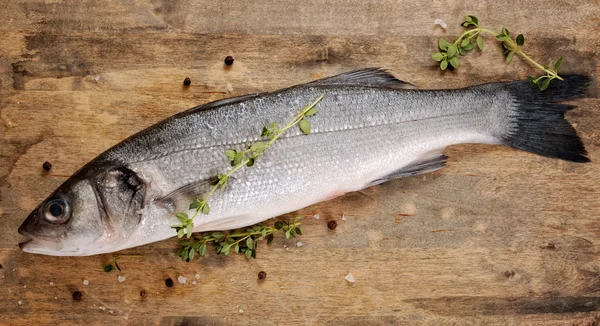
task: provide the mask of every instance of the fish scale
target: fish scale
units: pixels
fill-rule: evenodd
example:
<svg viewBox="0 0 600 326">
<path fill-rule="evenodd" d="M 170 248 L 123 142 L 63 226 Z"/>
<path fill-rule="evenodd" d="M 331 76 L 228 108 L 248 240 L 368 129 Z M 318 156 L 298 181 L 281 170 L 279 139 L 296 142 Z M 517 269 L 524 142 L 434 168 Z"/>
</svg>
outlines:
<svg viewBox="0 0 600 326">
<path fill-rule="evenodd" d="M 311 103 L 322 94 L 326 95 L 319 104 L 319 108 L 324 108 L 315 119 L 311 120 L 313 127 L 313 133 L 362 128 L 366 126 L 377 126 L 434 117 L 441 112 L 452 113 L 463 108 L 459 106 L 449 107 L 445 106 L 443 101 L 456 102 L 466 106 L 472 97 L 469 93 L 458 91 L 454 94 L 444 94 L 439 91 L 402 91 L 359 86 L 330 88 L 332 87 L 312 87 L 289 89 L 285 94 L 281 93 L 269 94 L 262 98 L 248 100 L 241 109 L 237 104 L 222 106 L 217 110 L 210 110 L 203 114 L 191 114 L 173 118 L 147 132 L 143 132 L 132 143 L 126 142 L 107 155 L 107 159 L 114 158 L 121 160 L 139 161 L 169 155 L 174 152 L 192 149 L 259 141 L 261 128 L 271 122 L 277 122 L 279 126 L 285 125 L 301 108 L 292 99 L 300 99 L 300 103 Z M 290 130 L 283 138 L 293 137 L 302 135 L 299 130 Z M 139 147 L 150 148 L 145 152 L 138 152 Z M 171 134 L 166 140 L 164 134 Z M 397 102 L 400 95 L 402 103 Z M 204 128 L 209 125 L 213 128 Z"/>
<path fill-rule="evenodd" d="M 165 196 L 190 182 L 204 180 L 228 170 L 228 161 L 223 152 L 237 143 L 239 151 L 261 138 L 256 136 L 271 116 L 282 126 L 300 110 L 291 99 L 299 99 L 303 103 L 310 103 L 324 93 L 323 99 L 317 106 L 319 113 L 310 119 L 313 129 L 310 137 L 306 137 L 296 128 L 290 130 L 260 157 L 255 167 L 238 172 L 230 182 L 225 193 L 214 195 L 211 199 L 212 214 L 199 218 L 195 230 L 232 229 L 260 222 L 266 216 L 276 216 L 318 202 L 335 194 L 359 190 L 365 187 L 370 181 L 380 178 L 417 159 L 424 152 L 440 150 L 449 145 L 464 142 L 500 142 L 483 135 L 478 135 L 474 127 L 484 128 L 484 122 L 490 122 L 485 109 L 493 104 L 489 97 L 475 102 L 468 92 L 412 91 L 353 86 L 335 87 L 312 87 L 293 89 L 285 96 L 279 93 L 248 101 L 242 109 L 235 105 L 224 106 L 206 115 L 183 117 L 191 130 L 205 119 L 215 125 L 223 125 L 223 131 L 215 134 L 225 140 L 189 141 L 190 145 L 184 150 L 178 149 L 175 160 L 170 152 L 163 152 L 161 157 L 144 163 L 157 166 L 167 175 L 162 178 L 174 181 L 155 196 Z M 324 186 L 321 179 L 323 175 L 335 175 L 338 180 L 335 184 Z M 187 211 L 187 204 L 195 198 L 187 198 L 175 211 Z M 206 163 L 181 165 L 179 160 Z M 303 162 L 302 166 L 296 169 L 289 167 L 294 162 Z M 262 162 L 273 162 L 270 168 L 264 170 Z M 232 112 L 240 114 L 242 118 L 231 120 Z M 235 139 L 228 130 L 240 130 Z M 144 165 L 138 168 L 133 164 L 134 171 L 145 171 Z M 339 151 L 337 157 L 331 155 L 332 147 Z M 168 219 L 163 225 L 176 223 L 175 219 Z M 174 125 L 182 124 L 176 118 L 169 122 Z M 238 217 L 225 223 L 223 219 L 232 216 Z M 365 126 L 366 117 L 371 122 Z M 266 185 L 262 180 L 272 180 Z M 451 107 L 445 103 L 455 103 Z M 264 207 L 263 202 L 271 207 Z"/>
<path fill-rule="evenodd" d="M 210 179 L 232 169 L 224 150 L 233 149 L 241 151 L 261 139 L 260 130 L 274 121 L 281 128 L 294 118 L 303 107 L 323 96 L 316 106 L 318 114 L 307 118 L 311 124 L 311 135 L 305 135 L 296 127 L 289 129 L 260 156 L 253 167 L 244 167 L 233 174 L 224 190 L 215 192 L 209 201 L 210 213 L 196 217 L 194 231 L 225 230 L 243 227 L 320 202 L 346 192 L 356 191 L 391 179 L 433 171 L 444 167 L 446 157 L 441 153 L 446 146 L 463 143 L 503 144 L 547 156 L 578 162 L 588 161 L 584 147 L 574 130 L 564 119 L 564 112 L 574 107 L 553 103 L 580 97 L 590 81 L 588 76 L 565 76 L 565 81 L 541 94 L 524 82 L 496 83 L 455 90 L 416 90 L 382 70 L 367 69 L 336 76 L 270 93 L 249 95 L 206 104 L 176 115 L 129 138 L 100 155 L 70 178 L 33 212 L 21 226 L 20 232 L 33 239 L 22 245 L 24 251 L 55 255 L 85 255 L 115 251 L 169 238 L 175 234 L 170 226 L 179 223 L 174 214 L 180 212 L 195 213 L 187 206 L 196 199 L 204 197 L 211 190 Z M 61 212 L 62 216 L 51 216 L 53 212 Z"/>
</svg>

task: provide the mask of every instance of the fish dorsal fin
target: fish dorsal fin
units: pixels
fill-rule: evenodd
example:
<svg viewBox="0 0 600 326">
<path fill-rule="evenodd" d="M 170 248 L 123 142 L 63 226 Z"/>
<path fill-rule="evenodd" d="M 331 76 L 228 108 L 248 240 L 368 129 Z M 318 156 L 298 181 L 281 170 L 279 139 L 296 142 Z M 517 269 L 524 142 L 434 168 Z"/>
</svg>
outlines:
<svg viewBox="0 0 600 326">
<path fill-rule="evenodd" d="M 416 86 L 406 82 L 397 79 L 392 74 L 381 68 L 367 68 L 364 69 L 348 72 L 333 76 L 320 79 L 308 84 L 311 85 L 351 85 L 374 86 L 402 89 L 416 89 Z"/>
<path fill-rule="evenodd" d="M 442 154 L 438 154 L 432 157 L 430 156 L 426 159 L 417 161 L 406 166 L 383 177 L 373 181 L 367 185 L 367 187 L 380 184 L 388 181 L 394 179 L 406 177 L 432 172 L 445 167 L 448 157 Z"/>
<path fill-rule="evenodd" d="M 261 94 L 257 93 L 255 94 L 251 94 L 228 98 L 223 99 L 203 104 L 192 108 L 183 112 L 181 112 L 186 114 L 212 109 L 226 105 L 234 104 L 239 103 L 257 97 Z"/>
</svg>

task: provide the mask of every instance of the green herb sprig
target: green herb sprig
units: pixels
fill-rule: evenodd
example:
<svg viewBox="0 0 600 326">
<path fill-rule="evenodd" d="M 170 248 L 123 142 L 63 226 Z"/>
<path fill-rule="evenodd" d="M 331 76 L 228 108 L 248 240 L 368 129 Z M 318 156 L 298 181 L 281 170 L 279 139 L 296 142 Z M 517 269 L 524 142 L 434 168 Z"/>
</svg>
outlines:
<svg viewBox="0 0 600 326">
<path fill-rule="evenodd" d="M 103 270 L 108 273 L 109 272 L 113 271 L 115 268 L 119 271 L 121 271 L 121 269 L 119 265 L 118 264 L 118 260 L 121 258 L 143 258 L 147 256 L 143 255 L 118 255 L 113 257 L 113 260 L 109 263 L 103 265 Z"/>
<path fill-rule="evenodd" d="M 233 168 L 226 173 L 217 175 L 211 182 L 212 187 L 205 197 L 196 199 L 189 205 L 189 209 L 195 211 L 191 218 L 187 213 L 181 212 L 176 214 L 176 218 L 181 222 L 177 225 L 171 226 L 177 233 L 178 238 L 183 238 L 185 234 L 188 239 L 192 237 L 194 225 L 193 221 L 200 213 L 206 215 L 210 214 L 209 198 L 218 190 L 223 190 L 226 186 L 231 175 L 243 167 L 252 167 L 263 153 L 267 149 L 288 130 L 297 125 L 304 135 L 309 135 L 311 131 L 311 125 L 307 118 L 315 115 L 319 111 L 315 108 L 325 95 L 321 95 L 311 104 L 303 108 L 288 124 L 280 129 L 275 122 L 264 126 L 260 136 L 262 140 L 254 143 L 241 152 L 234 149 L 228 149 L 224 152 Z M 212 242 L 216 245 L 217 254 L 229 255 L 232 249 L 236 252 L 244 253 L 248 259 L 256 256 L 256 251 L 258 240 L 267 237 L 267 244 L 272 241 L 275 230 L 285 231 L 285 235 L 288 239 L 300 233 L 298 217 L 292 221 L 280 222 L 275 223 L 274 227 L 268 227 L 257 225 L 250 228 L 243 232 L 225 234 L 220 232 L 206 233 L 199 239 L 195 237 L 191 240 L 181 240 L 179 243 L 181 247 L 178 251 L 178 255 L 185 261 L 192 261 L 195 255 L 204 256 L 207 249 L 207 243 Z"/>
<path fill-rule="evenodd" d="M 212 187 L 208 193 L 204 198 L 198 198 L 189 205 L 189 210 L 195 210 L 195 213 L 190 217 L 184 212 L 177 213 L 176 216 L 181 224 L 171 226 L 177 233 L 178 238 L 182 238 L 185 234 L 189 239 L 193 232 L 194 225 L 193 220 L 200 213 L 208 215 L 210 211 L 210 207 L 208 203 L 211 196 L 219 189 L 223 190 L 226 186 L 230 176 L 244 166 L 250 167 L 254 165 L 257 159 L 284 133 L 297 124 L 302 132 L 307 135 L 311 132 L 311 124 L 306 118 L 316 115 L 318 111 L 315 107 L 322 99 L 325 95 L 321 95 L 311 104 L 303 108 L 287 125 L 282 128 L 278 128 L 276 124 L 272 123 L 267 127 L 265 126 L 262 131 L 261 136 L 265 141 L 261 140 L 249 146 L 246 150 L 239 152 L 234 149 L 229 149 L 224 152 L 228 158 L 233 168 L 226 173 L 217 175 L 211 182 Z"/>
<path fill-rule="evenodd" d="M 178 249 L 177 254 L 184 261 L 190 262 L 197 256 L 203 257 L 206 253 L 208 244 L 213 242 L 217 254 L 228 256 L 231 252 L 243 254 L 247 259 L 256 258 L 256 252 L 260 240 L 267 239 L 267 244 L 271 244 L 274 238 L 274 233 L 279 230 L 285 234 L 286 239 L 290 239 L 298 235 L 302 235 L 300 228 L 299 216 L 292 220 L 286 221 L 278 221 L 271 227 L 256 225 L 239 232 L 232 231 L 227 233 L 219 232 L 208 232 L 198 236 L 194 235 L 192 239 L 179 241 L 180 249 Z"/>
<path fill-rule="evenodd" d="M 458 37 L 449 42 L 442 37 L 438 41 L 439 52 L 435 52 L 432 56 L 433 60 L 440 62 L 440 70 L 446 70 L 450 64 L 456 70 L 459 66 L 458 55 L 465 56 L 467 52 L 471 50 L 476 46 L 483 51 L 483 39 L 482 34 L 486 33 L 494 36 L 498 41 L 502 42 L 504 49 L 503 53 L 506 57 L 505 61 L 508 65 L 513 59 L 514 55 L 518 55 L 530 63 L 544 72 L 546 74 L 536 78 L 530 76 L 526 77 L 531 81 L 533 87 L 537 87 L 542 91 L 548 88 L 551 80 L 555 79 L 564 80 L 557 74 L 562 62 L 562 56 L 554 64 L 551 60 L 547 66 L 543 66 L 535 61 L 522 51 L 521 47 L 525 42 L 524 34 L 519 34 L 513 41 L 508 30 L 504 27 L 501 33 L 497 33 L 489 29 L 480 27 L 477 17 L 470 15 L 465 17 L 464 22 L 460 25 L 467 29 Z"/>
</svg>

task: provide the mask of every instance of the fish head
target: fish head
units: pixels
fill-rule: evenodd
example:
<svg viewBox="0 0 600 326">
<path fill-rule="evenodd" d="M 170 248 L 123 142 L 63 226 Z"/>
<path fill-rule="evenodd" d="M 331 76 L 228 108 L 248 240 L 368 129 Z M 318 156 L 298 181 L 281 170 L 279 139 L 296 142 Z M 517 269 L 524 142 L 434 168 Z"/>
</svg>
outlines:
<svg viewBox="0 0 600 326">
<path fill-rule="evenodd" d="M 136 173 L 125 167 L 112 167 L 104 169 L 82 170 L 69 179 L 35 209 L 29 215 L 19 228 L 19 233 L 31 239 L 19 245 L 24 252 L 58 256 L 82 256 L 110 252 L 121 249 L 140 222 L 146 186 Z"/>
</svg>

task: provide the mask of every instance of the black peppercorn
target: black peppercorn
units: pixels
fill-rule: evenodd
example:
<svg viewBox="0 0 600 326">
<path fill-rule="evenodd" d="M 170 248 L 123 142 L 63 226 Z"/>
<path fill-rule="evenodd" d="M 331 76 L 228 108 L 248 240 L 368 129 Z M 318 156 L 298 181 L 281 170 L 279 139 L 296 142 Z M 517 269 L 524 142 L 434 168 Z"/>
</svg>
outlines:
<svg viewBox="0 0 600 326">
<path fill-rule="evenodd" d="M 46 171 L 50 171 L 50 170 L 52 166 L 53 165 L 49 162 L 44 162 L 42 166 L 42 168 Z"/>
<path fill-rule="evenodd" d="M 225 64 L 229 66 L 231 66 L 233 64 L 234 60 L 235 59 L 231 56 L 227 56 L 224 61 Z"/>
<path fill-rule="evenodd" d="M 140 292 L 140 296 L 142 297 L 146 297 L 147 295 L 146 291 L 145 290 L 141 290 Z"/>
<path fill-rule="evenodd" d="M 328 222 L 327 225 L 329 229 L 329 230 L 333 230 L 336 229 L 337 225 L 337 222 L 333 220 L 332 220 Z"/>
<path fill-rule="evenodd" d="M 183 85 L 184 84 L 185 86 L 189 86 L 191 83 L 191 79 L 187 77 L 184 79 Z"/>
<path fill-rule="evenodd" d="M 266 278 L 267 274 L 266 272 L 262 271 L 261 270 L 258 274 L 258 279 L 260 280 L 264 280 Z"/>
<path fill-rule="evenodd" d="M 82 299 L 82 293 L 79 291 L 74 291 L 72 294 L 73 299 L 78 301 Z"/>
<path fill-rule="evenodd" d="M 172 279 L 171 278 L 167 278 L 165 281 L 165 285 L 168 287 L 173 287 L 174 284 Z"/>
</svg>

